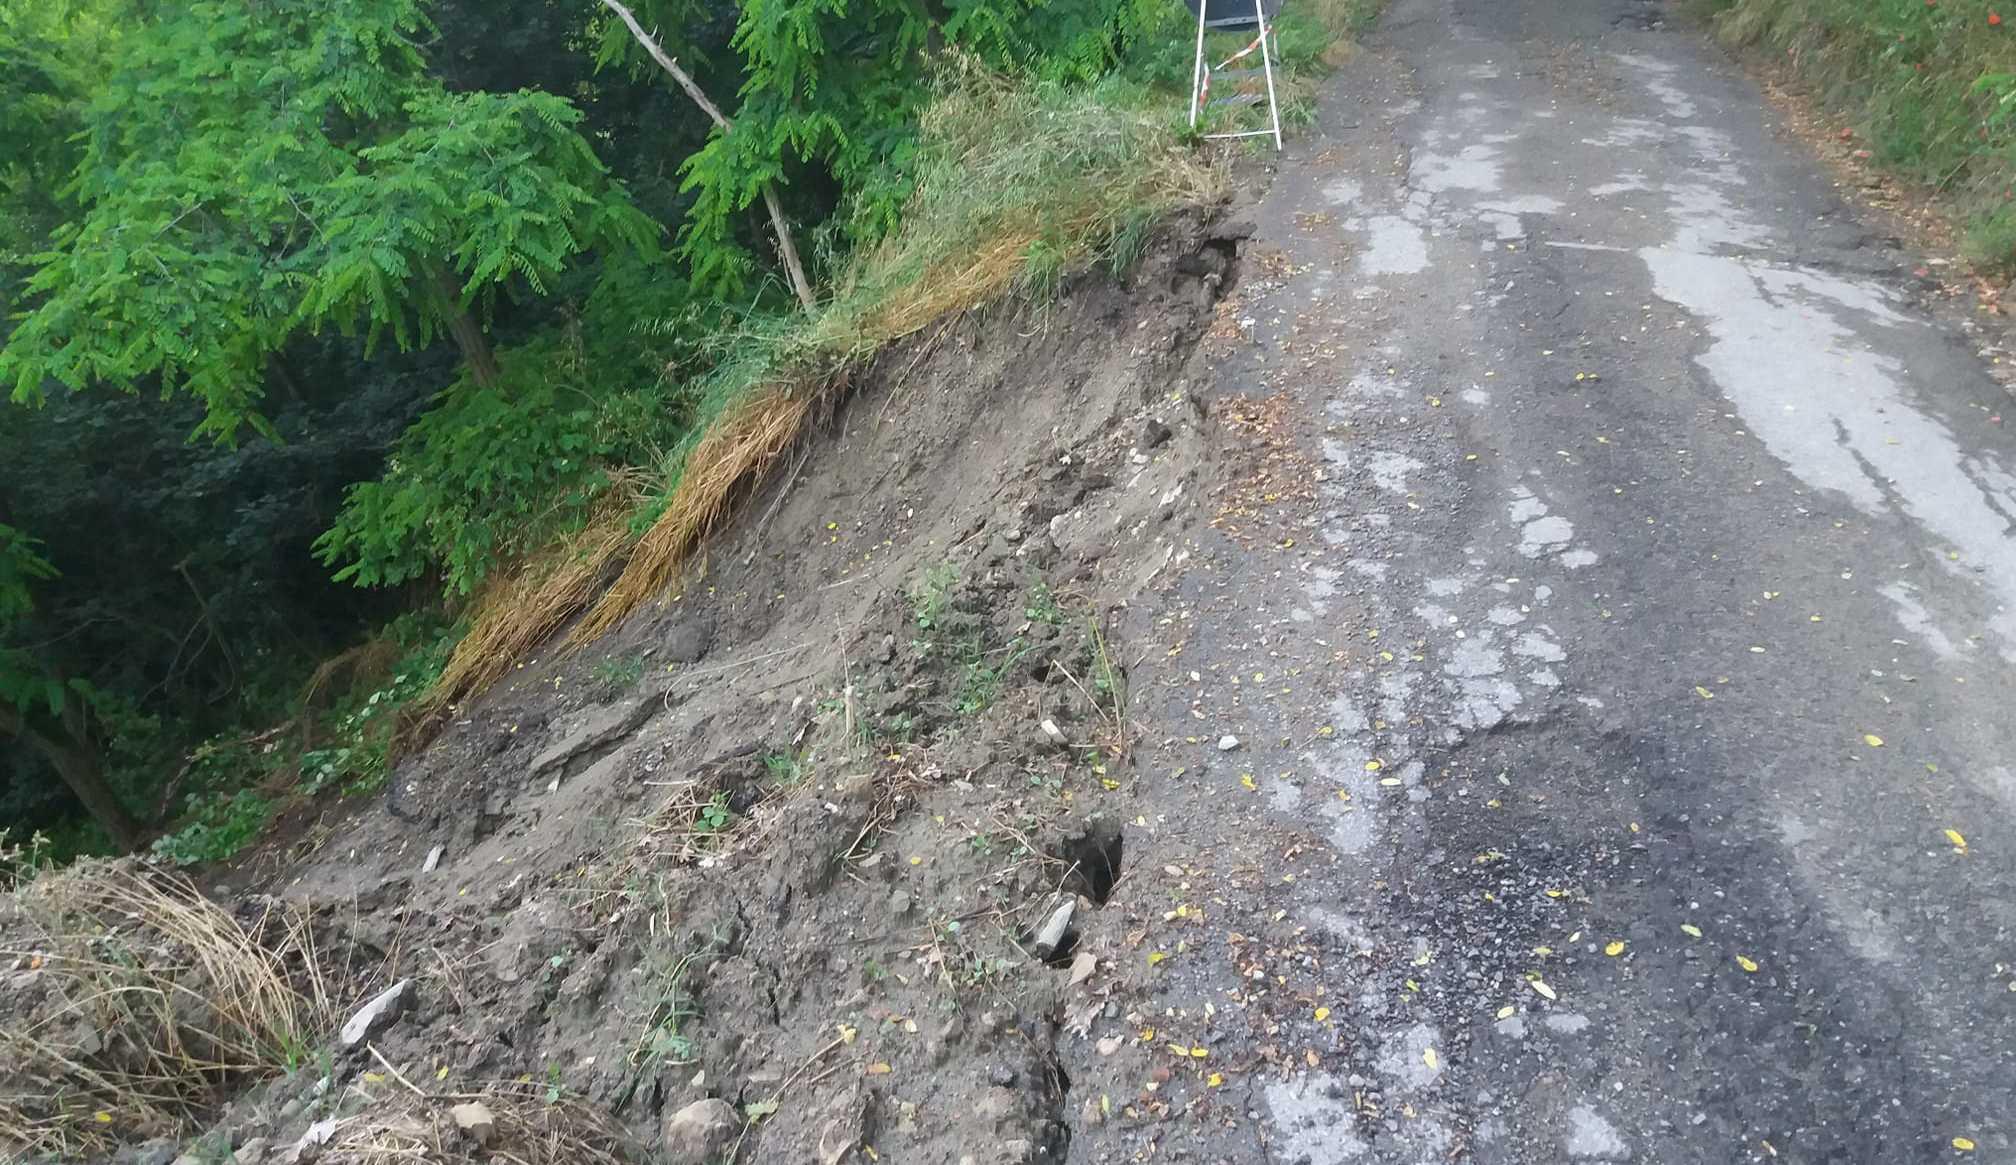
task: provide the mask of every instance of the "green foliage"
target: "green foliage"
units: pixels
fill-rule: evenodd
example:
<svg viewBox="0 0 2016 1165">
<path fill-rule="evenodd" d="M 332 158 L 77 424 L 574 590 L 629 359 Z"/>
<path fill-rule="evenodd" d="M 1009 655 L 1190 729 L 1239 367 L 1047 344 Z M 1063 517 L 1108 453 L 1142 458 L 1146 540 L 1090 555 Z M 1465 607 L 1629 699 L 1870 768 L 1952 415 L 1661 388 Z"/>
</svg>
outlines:
<svg viewBox="0 0 2016 1165">
<path fill-rule="evenodd" d="M 85 114 L 85 151 L 74 186 L 83 211 L 55 230 L 25 288 L 30 308 L 0 354 L 0 377 L 18 402 L 40 402 L 50 381 L 77 388 L 106 384 L 133 392 L 150 377 L 164 394 L 188 393 L 206 406 L 197 431 L 228 439 L 244 424 L 267 425 L 260 407 L 266 365 L 293 336 L 328 323 L 391 333 L 401 345 L 426 342 L 513 279 L 537 293 L 576 255 L 599 246 L 647 246 L 654 228 L 627 201 L 577 132 L 578 113 L 551 94 L 450 94 L 428 76 L 415 39 L 429 31 L 415 0 L 300 0 L 268 9 L 210 0 L 166 9 L 157 25 L 120 43 L 113 69 Z"/>
<path fill-rule="evenodd" d="M 614 698 L 635 687 L 641 680 L 644 669 L 644 661 L 641 655 L 632 654 L 620 656 L 609 656 L 598 662 L 592 670 L 594 684 L 604 699 Z"/>
<path fill-rule="evenodd" d="M 1839 109 L 1857 119 L 1875 160 L 1906 177 L 1949 194 L 1968 224 L 1970 249 L 1982 263 L 2016 270 L 2016 220 L 2009 208 L 2016 197 L 2016 12 L 1989 0 L 1733 0 L 1717 19 L 1725 38 L 1742 44 L 1759 43 L 1777 49 Z"/>
<path fill-rule="evenodd" d="M 272 811 L 271 803 L 249 789 L 242 789 L 233 794 L 206 796 L 192 806 L 186 825 L 156 840 L 153 846 L 154 855 L 181 867 L 229 859 L 256 838 L 265 825 Z"/>
<path fill-rule="evenodd" d="M 926 631 L 936 629 L 939 625 L 958 580 L 956 568 L 950 562 L 942 562 L 927 569 L 912 594 L 913 617 L 918 629 Z"/>
</svg>

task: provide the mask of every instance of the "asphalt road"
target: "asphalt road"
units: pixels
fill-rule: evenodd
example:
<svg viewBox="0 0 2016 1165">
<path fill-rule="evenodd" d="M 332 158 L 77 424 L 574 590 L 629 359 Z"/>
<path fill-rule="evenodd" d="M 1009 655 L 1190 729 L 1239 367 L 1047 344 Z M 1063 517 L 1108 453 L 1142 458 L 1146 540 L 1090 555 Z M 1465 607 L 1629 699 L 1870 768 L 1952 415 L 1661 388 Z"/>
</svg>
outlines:
<svg viewBox="0 0 2016 1165">
<path fill-rule="evenodd" d="M 1917 257 L 1854 213 L 1741 71 L 1705 38 L 1642 0 L 1397 0 L 1367 51 L 1337 77 L 1261 203 L 1238 308 L 1249 339 L 1201 373 L 1217 415 L 1252 447 L 1224 468 L 1235 484 L 1258 448 L 1318 483 L 1306 498 L 1238 507 L 1236 483 L 1174 582 L 1139 609 L 1141 711 L 1154 728 L 1128 892 L 1159 962 L 1132 1019 L 1211 1052 L 1132 1097 L 1127 1118 L 1081 1131 L 1072 1155 L 1086 1160 L 1831 1162 L 2016 1161 L 2016 423 L 1978 335 L 1928 308 Z M 1283 402 L 1275 426 L 1224 421 L 1267 396 Z M 1109 1086 L 1132 1087 L 1146 1067 L 1124 1057 Z M 1204 923 L 1169 922 L 1170 902 L 1196 902 Z"/>
</svg>

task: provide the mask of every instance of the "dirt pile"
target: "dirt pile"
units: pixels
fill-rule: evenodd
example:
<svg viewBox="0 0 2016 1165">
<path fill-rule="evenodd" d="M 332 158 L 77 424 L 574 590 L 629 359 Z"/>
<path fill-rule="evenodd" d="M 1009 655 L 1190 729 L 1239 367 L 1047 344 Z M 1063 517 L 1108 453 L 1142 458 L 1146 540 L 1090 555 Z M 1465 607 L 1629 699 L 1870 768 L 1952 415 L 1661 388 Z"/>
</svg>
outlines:
<svg viewBox="0 0 2016 1165">
<path fill-rule="evenodd" d="M 1047 307 L 1001 307 L 954 320 L 881 356 L 813 439 L 749 498 L 702 568 L 587 653 L 524 660 L 396 772 L 392 808 L 321 824 L 204 884 L 224 910 L 257 900 L 313 920 L 321 963 L 295 952 L 289 974 L 314 976 L 325 1004 L 297 1048 L 216 1078 L 162 1130 L 122 1126 L 124 1161 L 639 1160 L 1061 1161 L 1079 1124 L 1103 1115 L 1073 1090 L 1061 1037 L 1120 1007 L 1108 998 L 1125 923 L 1104 905 L 1123 886 L 1130 730 L 1126 645 L 1113 637 L 1114 612 L 1183 552 L 1167 523 L 1196 494 L 1204 423 L 1180 373 L 1234 279 L 1241 229 L 1187 222 L 1165 232 L 1128 279 L 1085 276 Z M 403 979 L 403 1008 L 351 1048 L 334 1033 L 362 1002 Z M 21 962 L 8 1006 L 35 1009 L 50 967 Z M 107 1159 L 111 1139 L 39 1142 L 44 1157 Z"/>
</svg>

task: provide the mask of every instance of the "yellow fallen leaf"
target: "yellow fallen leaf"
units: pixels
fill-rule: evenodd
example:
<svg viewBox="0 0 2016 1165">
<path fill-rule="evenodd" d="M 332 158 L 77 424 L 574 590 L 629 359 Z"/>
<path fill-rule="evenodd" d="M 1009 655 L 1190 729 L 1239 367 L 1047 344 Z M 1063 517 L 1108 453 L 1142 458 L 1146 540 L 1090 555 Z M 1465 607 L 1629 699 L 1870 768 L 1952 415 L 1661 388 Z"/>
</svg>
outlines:
<svg viewBox="0 0 2016 1165">
<path fill-rule="evenodd" d="M 99 1123 L 112 1123 L 113 1117 L 109 1112 L 99 1111 L 94 1114 L 93 1120 Z"/>
<path fill-rule="evenodd" d="M 1395 787 L 1402 784 L 1402 780 L 1398 778 L 1389 777 L 1380 779 L 1379 785 L 1387 787 Z"/>
<path fill-rule="evenodd" d="M 839 1037 L 845 1045 L 850 1045 L 855 1042 L 858 1035 L 858 1029 L 852 1026 L 841 1024 L 836 1025 Z"/>
<path fill-rule="evenodd" d="M 1882 747 L 1884 743 L 1883 739 L 1879 736 L 1872 734 L 1865 734 L 1863 737 L 1865 744 L 1873 748 Z"/>
<path fill-rule="evenodd" d="M 437 1069 L 435 1076 L 437 1080 L 445 1079 L 449 1073 L 449 1069 L 447 1065 L 443 1065 Z"/>
<path fill-rule="evenodd" d="M 1331 1013 L 1331 1009 L 1326 1006 L 1318 1006 L 1314 1012 L 1314 1018 L 1319 1022 L 1327 1019 Z"/>
<path fill-rule="evenodd" d="M 1247 790 L 1257 790 L 1257 785 L 1254 776 L 1250 773 L 1243 773 L 1240 777 L 1240 782 Z"/>
<path fill-rule="evenodd" d="M 1713 700 L 1715 694 L 1703 686 L 1697 685 L 1694 690 L 1700 698 Z"/>
<path fill-rule="evenodd" d="M 1976 1147 L 1975 1141 L 1963 1136 L 1954 1136 L 1951 1141 L 1953 1148 L 1962 1152 L 1972 1152 Z"/>
<path fill-rule="evenodd" d="M 1207 1077 L 1207 1086 L 1214 1088 L 1222 1086 L 1223 1082 L 1222 1074 L 1214 1072 Z"/>
<path fill-rule="evenodd" d="M 1746 956 L 1739 954 L 1735 956 L 1736 961 L 1743 971 L 1747 973 L 1756 973 L 1759 969 L 1759 964 Z"/>
<path fill-rule="evenodd" d="M 364 1081 L 372 1084 L 383 1083 L 385 1079 L 384 1074 L 375 1072 L 364 1072 L 363 1077 Z"/>
<path fill-rule="evenodd" d="M 1376 772 L 1381 770 L 1384 766 L 1382 761 L 1376 758 L 1366 762 L 1364 769 L 1368 772 Z"/>
<path fill-rule="evenodd" d="M 1694 938 L 1698 938 L 1702 937 L 1702 931 L 1696 926 L 1692 924 L 1682 924 L 1680 928 L 1682 932 Z"/>
<path fill-rule="evenodd" d="M 1529 985 L 1538 993 L 1549 1000 L 1553 1000 L 1557 998 L 1555 990 L 1545 982 L 1539 979 L 1529 980 Z"/>
<path fill-rule="evenodd" d="M 1206 1058 L 1208 1055 L 1208 1049 L 1200 1046 L 1192 1046 L 1189 1050 L 1189 1055 L 1194 1058 Z"/>
<path fill-rule="evenodd" d="M 1140 1041 L 1145 1042 L 1152 1041 L 1155 1036 L 1155 1030 L 1151 1027 L 1145 1027 L 1141 1029 L 1138 1037 Z"/>
<path fill-rule="evenodd" d="M 1426 1048 L 1423 1053 L 1424 1062 L 1432 1069 L 1439 1069 L 1439 1059 L 1434 1048 Z"/>
<path fill-rule="evenodd" d="M 1626 943 L 1623 941 L 1612 941 L 1604 948 L 1606 956 L 1616 957 L 1622 954 L 1626 948 Z"/>
<path fill-rule="evenodd" d="M 865 1072 L 870 1075 L 883 1075 L 890 1074 L 893 1070 L 892 1066 L 886 1062 L 876 1062 L 868 1065 Z"/>
<path fill-rule="evenodd" d="M 1956 849 L 1965 850 L 1967 846 L 1967 842 L 1963 835 L 1956 830 L 1949 828 L 1943 831 L 1945 836 Z"/>
<path fill-rule="evenodd" d="M 1155 966 L 1168 957 L 1166 953 L 1161 951 L 1150 952 L 1147 961 L 1149 966 Z"/>
<path fill-rule="evenodd" d="M 1495 1016 L 1499 1019 L 1506 1019 L 1512 1017 L 1515 1013 L 1515 1008 L 1510 1005 L 1502 1006 L 1497 1012 Z"/>
</svg>

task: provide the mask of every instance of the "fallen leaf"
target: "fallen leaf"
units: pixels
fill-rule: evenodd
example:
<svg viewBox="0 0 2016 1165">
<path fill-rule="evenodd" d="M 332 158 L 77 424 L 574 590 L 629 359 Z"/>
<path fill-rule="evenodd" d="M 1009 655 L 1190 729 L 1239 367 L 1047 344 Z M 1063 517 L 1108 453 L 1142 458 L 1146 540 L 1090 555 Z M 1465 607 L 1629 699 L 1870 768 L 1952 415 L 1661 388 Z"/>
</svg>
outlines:
<svg viewBox="0 0 2016 1165">
<path fill-rule="evenodd" d="M 1240 782 L 1246 789 L 1251 790 L 1257 789 L 1257 785 L 1253 774 L 1249 773 L 1243 773 L 1240 778 Z"/>
<path fill-rule="evenodd" d="M 1956 830 L 1949 828 L 1943 831 L 1946 838 L 1956 849 L 1964 851 L 1967 847 L 1967 842 L 1963 835 Z"/>
<path fill-rule="evenodd" d="M 1081 951 L 1074 956 L 1070 974 L 1069 985 L 1076 986 L 1090 977 L 1096 969 L 1097 958 L 1089 952 Z"/>
<path fill-rule="evenodd" d="M 1557 998 L 1555 990 L 1541 979 L 1529 980 L 1529 986 L 1546 999 L 1553 1000 Z"/>
<path fill-rule="evenodd" d="M 1702 931 L 1695 925 L 1690 923 L 1680 925 L 1681 931 L 1691 937 L 1696 938 L 1702 937 Z"/>
<path fill-rule="evenodd" d="M 1953 1148 L 1962 1152 L 1972 1152 L 1976 1147 L 1975 1142 L 1969 1138 L 1962 1136 L 1954 1136 L 1951 1141 Z"/>
<path fill-rule="evenodd" d="M 1148 955 L 1147 962 L 1150 967 L 1154 966 L 1165 960 L 1168 956 L 1165 952 L 1159 951 L 1155 951 Z"/>
<path fill-rule="evenodd" d="M 1872 748 L 1882 747 L 1884 743 L 1883 739 L 1879 736 L 1872 734 L 1865 734 L 1863 737 L 1865 744 Z"/>
<path fill-rule="evenodd" d="M 1434 1048 L 1426 1048 L 1423 1053 L 1423 1061 L 1432 1069 L 1439 1070 L 1439 1058 Z"/>
<path fill-rule="evenodd" d="M 843 1044 L 850 1045 L 854 1042 L 858 1035 L 858 1028 L 843 1024 L 836 1025 L 839 1038 L 842 1040 Z"/>
<path fill-rule="evenodd" d="M 1622 954 L 1626 948 L 1626 943 L 1622 940 L 1609 942 L 1604 949 L 1605 954 L 1610 957 L 1616 957 Z"/>
<path fill-rule="evenodd" d="M 1222 1074 L 1214 1072 L 1207 1077 L 1207 1086 L 1214 1088 L 1222 1086 L 1223 1082 Z"/>
<path fill-rule="evenodd" d="M 893 1070 L 891 1065 L 886 1062 L 876 1062 L 868 1065 L 866 1069 L 866 1074 L 871 1075 L 883 1075 L 890 1074 Z"/>
<path fill-rule="evenodd" d="M 1319 1022 L 1327 1020 L 1332 1011 L 1326 1006 L 1318 1006 L 1314 1012 L 1314 1018 Z"/>
<path fill-rule="evenodd" d="M 1497 1012 L 1496 1016 L 1499 1020 L 1510 1018 L 1515 1014 L 1516 1009 L 1510 1005 L 1502 1006 Z"/>
<path fill-rule="evenodd" d="M 1700 698 L 1712 700 L 1715 697 L 1713 692 L 1703 686 L 1697 685 L 1694 690 Z"/>
<path fill-rule="evenodd" d="M 775 1113 L 779 1107 L 779 1101 L 774 1098 L 761 1101 L 751 1102 L 744 1105 L 744 1118 L 752 1123 Z"/>
<path fill-rule="evenodd" d="M 1759 964 L 1746 956 L 1739 954 L 1735 956 L 1736 961 L 1743 971 L 1747 973 L 1756 973 L 1759 969 Z"/>
<path fill-rule="evenodd" d="M 1187 1053 L 1194 1058 L 1204 1058 L 1208 1056 L 1208 1049 L 1200 1046 L 1192 1046 Z"/>
</svg>

